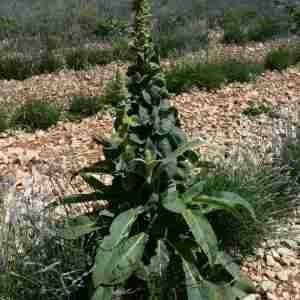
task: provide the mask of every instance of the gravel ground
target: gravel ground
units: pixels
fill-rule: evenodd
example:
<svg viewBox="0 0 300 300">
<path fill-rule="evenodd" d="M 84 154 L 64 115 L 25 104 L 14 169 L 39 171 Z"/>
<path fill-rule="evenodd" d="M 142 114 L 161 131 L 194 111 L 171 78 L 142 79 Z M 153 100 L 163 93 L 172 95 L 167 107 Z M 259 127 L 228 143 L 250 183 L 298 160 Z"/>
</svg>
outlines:
<svg viewBox="0 0 300 300">
<path fill-rule="evenodd" d="M 300 70 L 298 65 L 283 72 L 266 72 L 254 82 L 245 84 L 234 83 L 214 92 L 200 91 L 196 89 L 172 98 L 172 102 L 179 109 L 183 127 L 188 134 L 204 137 L 205 141 L 200 150 L 205 159 L 225 159 L 237 150 L 252 153 L 254 158 L 264 158 L 274 151 L 299 126 L 298 117 L 300 98 Z M 38 131 L 32 134 L 20 131 L 2 135 L 0 139 L 0 176 L 12 174 L 16 177 L 18 189 L 22 190 L 22 184 L 25 177 L 31 175 L 36 177 L 57 196 L 61 193 L 67 193 L 75 190 L 69 183 L 70 172 L 99 160 L 102 150 L 93 142 L 92 137 L 97 134 L 110 135 L 112 121 L 109 114 L 99 114 L 96 116 L 85 119 L 79 123 L 61 122 L 55 127 L 45 131 Z M 300 261 L 299 244 L 295 240 L 299 239 L 300 223 L 299 213 L 296 211 L 289 222 L 279 230 L 295 233 L 296 239 L 282 238 L 265 241 L 258 250 L 256 256 L 244 261 L 243 268 L 261 288 L 262 299 L 300 300 Z M 62 102 L 71 95 L 81 93 L 92 95 L 100 94 L 105 81 L 109 79 L 117 68 L 125 68 L 127 65 L 115 63 L 104 67 L 97 67 L 87 71 L 76 72 L 72 71 L 63 71 L 57 74 L 37 76 L 21 82 L 15 81 L 0 81 L 1 101 L 11 101 L 20 102 L 35 98 L 39 98 Z M 248 107 L 251 101 L 268 103 L 272 108 L 272 113 L 250 118 L 243 115 L 243 110 Z M 60 189 L 54 190 L 51 184 L 53 177 Z M 81 192 L 85 188 L 79 181 L 75 188 Z"/>
</svg>

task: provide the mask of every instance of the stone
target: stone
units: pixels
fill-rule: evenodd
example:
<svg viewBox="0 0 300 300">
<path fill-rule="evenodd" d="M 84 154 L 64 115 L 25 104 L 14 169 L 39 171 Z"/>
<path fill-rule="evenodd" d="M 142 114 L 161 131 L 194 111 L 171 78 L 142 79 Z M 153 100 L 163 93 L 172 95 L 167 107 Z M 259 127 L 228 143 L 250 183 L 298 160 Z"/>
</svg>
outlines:
<svg viewBox="0 0 300 300">
<path fill-rule="evenodd" d="M 285 270 L 283 270 L 281 271 L 276 274 L 276 278 L 277 278 L 282 281 L 288 281 L 289 277 L 288 276 L 288 272 Z"/>
<path fill-rule="evenodd" d="M 273 283 L 275 282 L 268 280 L 263 281 L 261 284 L 261 288 L 264 289 L 262 290 L 266 292 L 268 291 L 272 291 L 276 289 L 276 283 Z"/>
<path fill-rule="evenodd" d="M 263 274 L 265 275 L 270 279 L 271 279 L 275 278 L 275 274 L 276 275 L 274 271 L 270 270 L 266 270 L 266 272 L 265 270 Z"/>
<path fill-rule="evenodd" d="M 276 263 L 276 262 L 273 257 L 274 256 L 272 256 L 268 254 L 266 256 L 266 262 L 267 266 L 270 266 L 271 267 L 275 265 Z"/>
<path fill-rule="evenodd" d="M 277 253 L 282 257 L 288 257 L 293 256 L 293 251 L 292 251 L 289 249 L 285 247 L 281 247 L 277 249 Z"/>
</svg>

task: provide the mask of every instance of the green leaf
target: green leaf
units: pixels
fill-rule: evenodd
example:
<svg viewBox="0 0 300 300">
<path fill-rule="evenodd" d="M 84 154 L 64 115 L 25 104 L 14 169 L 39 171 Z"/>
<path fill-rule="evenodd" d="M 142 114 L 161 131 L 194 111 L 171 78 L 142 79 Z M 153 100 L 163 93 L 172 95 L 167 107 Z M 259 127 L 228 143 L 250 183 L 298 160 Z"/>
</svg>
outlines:
<svg viewBox="0 0 300 300">
<path fill-rule="evenodd" d="M 182 259 L 183 263 L 183 268 L 185 275 L 186 283 L 185 281 L 188 300 L 210 300 L 214 298 L 208 298 L 206 291 L 203 288 L 203 283 L 204 281 L 196 267 L 195 265 L 189 264 L 186 260 Z"/>
<path fill-rule="evenodd" d="M 200 209 L 199 210 L 191 209 L 187 209 L 182 212 L 182 214 L 192 233 L 196 241 L 204 252 L 208 258 L 210 265 L 214 264 L 216 260 L 218 251 L 218 244 L 216 236 L 210 224 L 206 218 L 202 213 Z"/>
<path fill-rule="evenodd" d="M 178 148 L 178 149 L 169 155 L 168 156 L 164 161 L 163 159 L 163 163 L 167 163 L 170 161 L 176 160 L 179 156 L 183 155 L 185 152 L 198 145 L 201 143 L 201 139 L 196 139 L 191 141 L 190 141 L 179 147 Z"/>
<path fill-rule="evenodd" d="M 130 277 L 138 268 L 143 255 L 146 243 L 148 239 L 148 234 L 142 233 L 129 238 L 121 243 L 116 247 L 108 251 L 104 250 L 100 247 L 98 248 L 95 260 L 94 268 L 92 276 L 93 282 L 96 287 L 100 285 L 114 285 L 122 283 Z"/>
<path fill-rule="evenodd" d="M 156 251 L 156 255 L 151 258 L 151 261 L 149 267 L 148 265 L 148 270 L 150 274 L 154 274 L 159 276 L 162 278 L 169 264 L 170 260 L 168 251 L 164 241 L 158 239 Z"/>
<path fill-rule="evenodd" d="M 163 197 L 162 204 L 167 210 L 180 214 L 185 211 L 186 207 L 184 203 L 180 197 L 175 185 L 170 187 L 169 188 L 166 195 Z"/>
<path fill-rule="evenodd" d="M 242 208 L 249 212 L 253 218 L 255 220 L 256 220 L 255 213 L 251 205 L 244 199 L 233 193 L 225 192 L 219 194 L 220 196 L 221 197 L 217 197 L 202 195 L 193 199 L 192 204 L 203 204 L 217 208 L 226 210 L 227 211 L 233 214 L 238 218 L 240 218 L 240 214 L 238 210 L 238 208 Z"/>
<path fill-rule="evenodd" d="M 128 210 L 120 214 L 116 217 L 111 225 L 110 230 L 110 234 L 104 238 L 100 246 L 103 250 L 110 250 L 118 245 L 123 239 L 127 238 L 133 225 L 136 220 L 138 215 L 143 211 L 142 207 L 136 207 L 138 208 Z"/>
<path fill-rule="evenodd" d="M 203 192 L 206 182 L 204 181 L 200 181 L 192 186 L 184 193 L 182 197 L 184 198 L 185 203 L 188 203 L 193 200 L 193 198 L 197 197 L 198 196 Z"/>
<path fill-rule="evenodd" d="M 150 95 L 147 91 L 143 90 L 142 93 L 143 98 L 146 103 L 150 105 L 152 104 L 151 100 L 151 96 Z"/>
<path fill-rule="evenodd" d="M 251 281 L 246 275 L 241 272 L 239 266 L 234 262 L 233 258 L 224 252 L 220 251 L 218 254 L 217 260 L 217 264 L 221 265 L 231 274 L 235 281 L 235 287 L 241 290 L 246 293 L 250 294 L 251 293 L 256 293 L 256 291 L 255 287 Z"/>
<path fill-rule="evenodd" d="M 113 296 L 113 287 L 107 287 L 99 286 L 94 293 L 91 299 L 92 300 L 111 300 Z"/>
</svg>

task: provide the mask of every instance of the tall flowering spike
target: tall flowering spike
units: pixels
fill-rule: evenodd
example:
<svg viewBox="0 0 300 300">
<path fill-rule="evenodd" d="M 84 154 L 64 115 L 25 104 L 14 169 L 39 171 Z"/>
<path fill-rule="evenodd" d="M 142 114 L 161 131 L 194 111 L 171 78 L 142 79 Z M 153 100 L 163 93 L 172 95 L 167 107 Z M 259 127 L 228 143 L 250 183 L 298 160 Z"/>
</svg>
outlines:
<svg viewBox="0 0 300 300">
<path fill-rule="evenodd" d="M 135 15 L 134 19 L 133 32 L 133 36 L 132 49 L 138 57 L 142 55 L 145 61 L 145 55 L 149 55 L 153 50 L 153 46 L 151 36 L 151 19 L 150 6 L 147 0 L 133 0 L 133 10 Z"/>
</svg>

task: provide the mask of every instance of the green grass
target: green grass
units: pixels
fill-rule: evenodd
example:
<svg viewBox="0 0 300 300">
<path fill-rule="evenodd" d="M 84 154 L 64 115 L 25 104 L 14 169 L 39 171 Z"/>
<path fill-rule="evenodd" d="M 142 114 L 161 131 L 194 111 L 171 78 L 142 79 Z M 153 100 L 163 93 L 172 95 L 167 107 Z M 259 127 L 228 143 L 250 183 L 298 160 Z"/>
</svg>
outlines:
<svg viewBox="0 0 300 300">
<path fill-rule="evenodd" d="M 265 61 L 265 67 L 270 70 L 283 70 L 294 63 L 293 54 L 290 48 L 285 47 L 281 47 L 281 48 L 271 50 L 268 54 Z"/>
<path fill-rule="evenodd" d="M 223 212 L 219 212 L 211 214 L 210 219 L 217 234 L 224 248 L 237 251 L 240 255 L 246 255 L 251 253 L 259 241 L 264 237 L 272 234 L 272 225 L 271 221 L 275 219 L 279 222 L 281 218 L 285 218 L 287 213 L 293 207 L 295 198 L 300 191 L 300 187 L 290 173 L 288 167 L 273 166 L 267 165 L 256 165 L 246 160 L 243 164 L 239 165 L 234 164 L 219 167 L 206 178 L 207 182 L 203 193 L 214 194 L 224 190 L 229 190 L 238 194 L 249 201 L 255 209 L 256 215 L 258 222 L 245 218 L 241 221 L 234 218 L 228 214 Z"/>
</svg>

